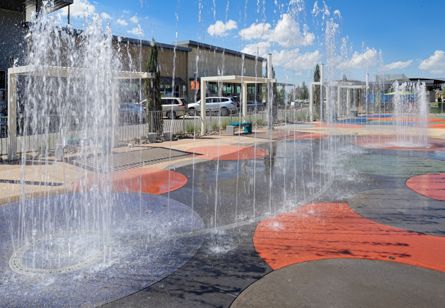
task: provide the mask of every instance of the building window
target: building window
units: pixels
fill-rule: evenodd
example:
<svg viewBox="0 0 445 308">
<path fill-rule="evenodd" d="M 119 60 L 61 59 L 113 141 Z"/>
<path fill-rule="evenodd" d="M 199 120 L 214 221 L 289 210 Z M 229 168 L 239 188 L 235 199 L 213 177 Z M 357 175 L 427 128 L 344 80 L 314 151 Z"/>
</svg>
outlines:
<svg viewBox="0 0 445 308">
<path fill-rule="evenodd" d="M 1 89 L 5 90 L 6 86 L 6 73 L 7 72 L 0 70 L 0 89 Z"/>
<path fill-rule="evenodd" d="M 6 103 L 6 72 L 0 70 L 0 112 L 2 112 L 5 107 L 4 106 Z"/>
</svg>

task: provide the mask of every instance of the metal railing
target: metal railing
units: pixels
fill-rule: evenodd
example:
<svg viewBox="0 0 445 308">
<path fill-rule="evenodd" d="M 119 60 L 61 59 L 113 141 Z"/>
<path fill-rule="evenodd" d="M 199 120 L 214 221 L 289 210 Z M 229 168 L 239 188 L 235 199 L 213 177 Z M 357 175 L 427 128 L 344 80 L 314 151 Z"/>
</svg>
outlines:
<svg viewBox="0 0 445 308">
<path fill-rule="evenodd" d="M 147 136 L 149 132 L 158 131 L 161 124 L 163 133 L 182 135 L 199 135 L 201 127 L 201 118 L 198 116 L 192 116 L 188 115 L 173 119 L 164 118 L 163 121 L 151 120 L 160 118 L 159 112 L 149 112 L 146 118 L 136 117 L 127 117 L 125 121 L 119 120 L 119 125 L 114 129 L 115 135 L 115 143 L 120 144 L 132 141 Z M 34 151 L 39 151 L 44 148 L 48 151 L 54 151 L 61 139 L 61 133 L 57 131 L 58 123 L 57 119 L 52 119 L 51 123 L 57 123 L 52 125 L 50 129 L 46 129 L 44 133 L 37 131 L 33 134 L 26 133 L 19 131 L 17 138 L 17 152 L 20 153 Z M 226 116 L 220 116 L 213 114 L 208 114 L 206 118 L 207 133 L 213 133 L 225 130 L 226 126 L 233 122 L 238 122 L 243 120 L 240 114 L 239 113 Z M 288 109 L 278 109 L 275 115 L 274 124 L 279 125 L 286 123 L 294 123 L 308 120 L 308 113 L 300 109 L 290 108 Z M 246 116 L 245 121 L 252 122 L 254 129 L 260 128 L 266 126 L 268 120 L 266 111 L 250 110 Z M 0 130 L 2 133 L 0 136 L 0 155 L 8 155 L 7 122 L 7 117 L 2 117 Z M 69 133 L 65 134 L 66 138 L 75 139 L 86 135 L 83 131 L 76 129 L 76 125 L 72 124 Z M 149 121 L 153 121 L 153 125 L 149 126 Z"/>
</svg>

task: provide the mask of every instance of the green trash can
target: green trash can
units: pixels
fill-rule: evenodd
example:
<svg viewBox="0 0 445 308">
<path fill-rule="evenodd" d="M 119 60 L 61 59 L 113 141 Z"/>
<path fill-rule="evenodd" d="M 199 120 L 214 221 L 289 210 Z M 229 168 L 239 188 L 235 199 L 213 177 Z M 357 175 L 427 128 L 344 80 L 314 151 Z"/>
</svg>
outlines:
<svg viewBox="0 0 445 308">
<path fill-rule="evenodd" d="M 243 133 L 246 134 L 252 134 L 252 123 L 250 122 L 244 122 L 243 125 Z"/>
</svg>

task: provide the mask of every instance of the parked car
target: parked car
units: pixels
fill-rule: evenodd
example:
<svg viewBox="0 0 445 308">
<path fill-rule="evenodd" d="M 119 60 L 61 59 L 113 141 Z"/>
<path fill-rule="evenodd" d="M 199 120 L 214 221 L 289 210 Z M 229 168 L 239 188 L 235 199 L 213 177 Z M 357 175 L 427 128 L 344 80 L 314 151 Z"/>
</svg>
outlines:
<svg viewBox="0 0 445 308">
<path fill-rule="evenodd" d="M 134 123 L 143 123 L 145 120 L 145 116 L 146 112 L 144 105 L 140 103 L 121 103 L 119 106 L 119 118 L 121 123 L 127 123 L 125 124 Z"/>
<path fill-rule="evenodd" d="M 238 112 L 238 109 L 235 101 L 234 101 L 229 97 L 206 97 L 206 113 L 213 113 L 218 114 L 222 116 L 227 116 Z M 199 101 L 188 105 L 189 114 L 196 115 L 200 113 L 201 107 L 201 100 Z"/>
<path fill-rule="evenodd" d="M 232 101 L 233 101 L 235 102 L 238 109 L 240 108 L 240 100 L 239 96 L 233 96 L 231 97 Z"/>
<path fill-rule="evenodd" d="M 266 107 L 264 103 L 256 101 L 248 101 L 247 104 L 247 110 L 250 111 L 261 111 L 265 110 Z"/>
<path fill-rule="evenodd" d="M 183 98 L 173 97 L 164 97 L 161 99 L 162 103 L 162 107 L 163 115 L 168 118 L 171 119 L 177 118 L 183 116 L 185 116 L 188 112 L 187 104 Z"/>
<path fill-rule="evenodd" d="M 187 104 L 183 98 L 173 97 L 163 97 L 161 98 L 162 110 L 163 116 L 168 118 L 173 119 L 177 118 L 181 116 L 185 116 L 188 113 Z M 139 103 L 145 106 L 147 101 L 146 99 Z"/>
</svg>

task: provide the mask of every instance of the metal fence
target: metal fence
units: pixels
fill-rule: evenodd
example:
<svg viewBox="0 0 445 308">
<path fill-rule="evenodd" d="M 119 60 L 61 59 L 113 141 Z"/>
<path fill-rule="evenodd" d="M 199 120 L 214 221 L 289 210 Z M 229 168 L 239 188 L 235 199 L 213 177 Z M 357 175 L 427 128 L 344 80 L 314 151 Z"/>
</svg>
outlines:
<svg viewBox="0 0 445 308">
<path fill-rule="evenodd" d="M 17 152 L 22 153 L 44 149 L 48 151 L 54 151 L 61 139 L 61 134 L 57 132 L 50 132 L 52 133 L 28 135 L 21 134 L 17 138 Z M 149 131 L 149 126 L 147 122 L 148 117 L 158 118 L 159 114 L 148 114 L 147 119 L 142 119 L 138 118 L 132 121 L 127 120 L 119 124 L 115 129 L 115 143 L 120 144 L 125 143 L 148 135 Z M 162 129 L 163 133 L 196 135 L 200 134 L 201 124 L 201 118 L 198 116 L 187 116 L 174 119 L 163 118 Z M 240 114 L 234 114 L 227 116 L 222 116 L 207 114 L 206 121 L 207 132 L 218 132 L 225 129 L 230 123 L 242 121 Z M 302 109 L 278 109 L 275 115 L 274 124 L 281 125 L 284 123 L 294 123 L 307 120 L 308 116 L 306 111 Z M 244 121 L 252 122 L 254 129 L 259 128 L 267 125 L 267 113 L 264 111 L 250 111 Z M 6 117 L 3 117 L 1 129 L 3 133 L 0 137 L 0 155 L 7 155 L 8 151 L 7 126 Z M 67 138 L 75 139 L 85 135 L 82 131 L 74 130 L 69 132 Z M 156 132 L 158 126 L 162 123 L 157 123 L 154 128 Z"/>
</svg>

